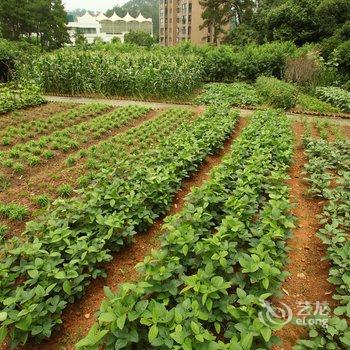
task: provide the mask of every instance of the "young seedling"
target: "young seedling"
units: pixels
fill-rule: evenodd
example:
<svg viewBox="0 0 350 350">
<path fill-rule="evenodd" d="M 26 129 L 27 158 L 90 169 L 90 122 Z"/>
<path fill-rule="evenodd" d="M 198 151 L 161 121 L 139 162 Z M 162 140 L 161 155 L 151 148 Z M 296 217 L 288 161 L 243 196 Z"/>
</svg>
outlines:
<svg viewBox="0 0 350 350">
<path fill-rule="evenodd" d="M 73 188 L 68 184 L 62 184 L 62 185 L 58 187 L 57 192 L 59 196 L 63 198 L 67 198 L 71 196 L 73 192 Z"/>
<path fill-rule="evenodd" d="M 35 198 L 35 202 L 39 207 L 44 208 L 48 206 L 50 204 L 51 200 L 49 196 L 45 194 L 41 194 L 43 195 L 40 195 Z"/>
</svg>

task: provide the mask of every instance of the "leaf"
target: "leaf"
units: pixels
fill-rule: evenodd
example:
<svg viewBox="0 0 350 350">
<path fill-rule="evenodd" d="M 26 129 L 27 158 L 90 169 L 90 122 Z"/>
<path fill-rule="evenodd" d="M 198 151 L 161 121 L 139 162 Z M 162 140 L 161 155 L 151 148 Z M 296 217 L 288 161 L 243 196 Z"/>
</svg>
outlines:
<svg viewBox="0 0 350 350">
<path fill-rule="evenodd" d="M 151 326 L 148 333 L 148 338 L 151 343 L 157 338 L 158 332 L 158 328 L 156 324 L 155 324 Z"/>
<path fill-rule="evenodd" d="M 65 271 L 60 271 L 56 273 L 55 276 L 56 279 L 64 279 L 66 276 Z"/>
<path fill-rule="evenodd" d="M 244 350 L 250 350 L 251 348 L 252 343 L 253 339 L 253 335 L 252 333 L 248 333 L 244 335 L 241 340 L 241 344 Z"/>
<path fill-rule="evenodd" d="M 196 322 L 192 321 L 191 320 L 191 325 L 190 323 L 192 331 L 196 334 L 200 333 L 200 329 L 198 324 Z"/>
<path fill-rule="evenodd" d="M 65 292 L 66 293 L 69 295 L 73 294 L 71 292 L 71 285 L 69 281 L 67 279 L 63 284 L 63 289 Z"/>
<path fill-rule="evenodd" d="M 88 346 L 93 346 L 97 345 L 100 341 L 108 332 L 108 330 L 99 330 L 97 324 L 95 324 L 90 330 L 87 336 L 81 340 L 76 344 L 76 348 L 82 348 Z"/>
<path fill-rule="evenodd" d="M 99 315 L 99 320 L 100 322 L 104 322 L 108 323 L 112 322 L 116 320 L 116 315 L 114 313 L 110 312 L 103 312 L 105 313 L 101 313 L 100 317 Z"/>
<path fill-rule="evenodd" d="M 7 328 L 6 326 L 2 326 L 1 328 L 0 326 L 0 344 L 4 341 L 7 335 Z"/>
<path fill-rule="evenodd" d="M 28 270 L 28 275 L 33 279 L 35 279 L 39 277 L 39 274 L 37 270 Z"/>
<path fill-rule="evenodd" d="M 265 341 L 268 342 L 270 340 L 271 336 L 271 329 L 267 327 L 264 327 L 260 329 L 260 331 Z"/>
<path fill-rule="evenodd" d="M 6 320 L 8 315 L 7 316 L 7 312 L 0 312 L 0 322 L 2 322 Z"/>
<path fill-rule="evenodd" d="M 112 299 L 116 296 L 114 294 L 108 286 L 104 286 L 103 291 L 104 289 L 104 293 L 108 299 Z"/>
<path fill-rule="evenodd" d="M 125 314 L 123 314 L 123 315 L 117 318 L 117 324 L 118 328 L 122 330 L 125 324 L 126 319 L 127 315 Z"/>
</svg>

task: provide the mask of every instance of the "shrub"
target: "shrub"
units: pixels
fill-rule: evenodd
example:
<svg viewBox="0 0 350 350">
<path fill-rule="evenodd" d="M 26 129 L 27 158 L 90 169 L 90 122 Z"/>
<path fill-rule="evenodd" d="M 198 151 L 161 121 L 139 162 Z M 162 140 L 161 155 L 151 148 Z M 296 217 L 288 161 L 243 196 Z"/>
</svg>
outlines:
<svg viewBox="0 0 350 350">
<path fill-rule="evenodd" d="M 256 82 L 256 87 L 258 92 L 264 101 L 273 107 L 277 108 L 288 109 L 295 107 L 298 95 L 298 91 L 296 87 L 289 83 L 270 77 L 259 77 Z"/>
<path fill-rule="evenodd" d="M 281 78 L 284 74 L 286 58 L 292 56 L 296 50 L 296 46 L 289 42 L 274 42 L 261 45 L 248 45 L 244 47 L 229 47 L 224 45 L 214 49 L 210 48 L 203 52 L 205 76 L 210 81 L 227 81 L 241 80 L 254 81 L 259 75 L 273 76 Z"/>
<path fill-rule="evenodd" d="M 321 99 L 328 102 L 334 106 L 339 107 L 342 111 L 349 112 L 350 110 L 350 92 L 347 91 L 337 87 L 319 87 L 317 88 L 316 89 L 316 95 Z"/>
<path fill-rule="evenodd" d="M 146 47 L 151 47 L 155 42 L 153 37 L 147 33 L 143 31 L 139 31 L 138 30 L 134 31 L 131 31 L 125 34 L 124 39 L 126 44 L 127 43 L 128 43 Z"/>
<path fill-rule="evenodd" d="M 285 77 L 286 81 L 290 82 L 294 82 L 300 85 L 304 85 L 305 86 L 310 85 L 314 85 L 317 81 L 322 71 L 322 67 L 317 53 L 316 51 L 304 53 L 296 58 L 287 58 L 286 62 Z"/>
</svg>

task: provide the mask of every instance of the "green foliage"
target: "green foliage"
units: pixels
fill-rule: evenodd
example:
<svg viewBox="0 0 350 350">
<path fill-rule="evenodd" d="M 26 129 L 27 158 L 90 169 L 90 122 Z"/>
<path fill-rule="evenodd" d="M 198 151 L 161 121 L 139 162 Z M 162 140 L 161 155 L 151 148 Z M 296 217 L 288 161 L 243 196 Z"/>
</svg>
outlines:
<svg viewBox="0 0 350 350">
<path fill-rule="evenodd" d="M 61 184 L 57 189 L 57 193 L 60 197 L 65 198 L 67 198 L 71 196 L 73 192 L 73 189 L 71 185 L 67 184 Z"/>
<path fill-rule="evenodd" d="M 27 223 L 26 233 L 28 240 L 13 238 L 0 247 L 0 254 L 5 257 L 0 262 L 1 271 L 6 266 L 7 274 L 0 279 L 0 302 L 2 315 L 7 314 L 2 323 L 2 333 L 7 332 L 12 346 L 27 342 L 29 336 L 39 340 L 50 336 L 53 328 L 61 323 L 61 313 L 68 303 L 82 296 L 91 279 L 104 275 L 100 265 L 111 259 L 110 251 L 119 249 L 131 240 L 135 232 L 141 232 L 150 226 L 156 218 L 168 210 L 176 193 L 180 189 L 182 181 L 198 168 L 207 155 L 216 151 L 222 147 L 224 142 L 232 132 L 238 118 L 238 113 L 222 108 L 212 108 L 193 122 L 181 125 L 171 136 L 164 137 L 156 148 L 148 150 L 140 155 L 138 163 L 127 154 L 109 169 L 101 169 L 93 185 L 88 188 L 77 198 L 55 201 L 52 209 L 41 220 Z M 152 135 L 155 124 L 151 123 L 147 125 Z M 187 116 L 193 115 L 191 110 L 181 110 Z"/>
<path fill-rule="evenodd" d="M 2 242 L 9 229 L 7 225 L 1 224 L 0 225 L 0 242 Z"/>
<path fill-rule="evenodd" d="M 35 202 L 39 207 L 44 208 L 45 208 L 50 204 L 51 200 L 49 195 L 43 194 L 41 195 L 40 195 L 35 198 Z"/>
<path fill-rule="evenodd" d="M 304 93 L 300 93 L 298 96 L 297 105 L 301 110 L 309 111 L 313 111 L 321 113 L 333 113 L 340 112 L 340 108 L 334 107 L 329 103 L 319 100 L 319 99 Z"/>
<path fill-rule="evenodd" d="M 105 95 L 112 95 L 146 97 L 176 97 L 181 96 L 185 97 L 191 94 L 195 89 L 201 85 L 202 75 L 202 67 L 201 60 L 197 57 L 148 52 L 136 52 L 124 54 L 98 51 L 94 52 L 69 49 L 65 49 L 49 55 L 45 55 L 35 63 L 34 74 L 28 66 L 28 70 L 22 69 L 23 73 L 30 75 L 35 74 L 46 92 L 55 92 L 72 94 L 87 93 L 101 93 Z"/>
<path fill-rule="evenodd" d="M 262 45 L 248 45 L 244 47 L 233 47 L 222 45 L 216 48 L 209 47 L 201 49 L 204 62 L 204 77 L 209 81 L 230 81 L 239 80 L 254 81 L 259 75 L 275 76 L 281 78 L 284 73 L 286 58 L 292 55 L 296 49 L 295 45 L 289 42 L 279 43 L 281 42 L 275 42 Z"/>
<path fill-rule="evenodd" d="M 125 34 L 124 39 L 125 43 L 134 44 L 140 46 L 148 47 L 149 48 L 155 43 L 153 37 L 149 34 L 143 31 L 139 30 L 138 31 L 134 30 L 136 31 L 131 31 Z"/>
<path fill-rule="evenodd" d="M 83 35 L 85 34 L 80 33 L 76 33 L 74 36 L 74 42 L 76 46 L 83 47 L 87 44 L 87 40 L 85 36 Z"/>
<path fill-rule="evenodd" d="M 270 297 L 274 293 L 285 276 L 282 271 L 286 253 L 286 241 L 293 226 L 288 199 L 288 189 L 284 182 L 286 178 L 288 165 L 292 156 L 292 132 L 288 119 L 274 112 L 257 113 L 235 143 L 231 152 L 211 174 L 210 179 L 200 187 L 193 190 L 187 198 L 182 211 L 166 220 L 161 249 L 146 257 L 137 267 L 143 275 L 138 282 L 121 285 L 115 295 L 109 288 L 105 288 L 106 299 L 101 305 L 98 323 L 91 330 L 88 335 L 77 344 L 77 348 L 149 349 L 153 348 L 170 349 L 269 349 L 277 340 L 271 333 L 281 327 L 277 323 L 266 327 L 257 316 L 263 307 L 261 301 Z"/>
<path fill-rule="evenodd" d="M 18 204 L 12 203 L 8 204 L 2 203 L 0 203 L 0 216 L 2 216 L 7 218 L 11 220 L 21 221 L 26 217 L 27 217 L 29 213 L 27 207 Z"/>
<path fill-rule="evenodd" d="M 262 99 L 271 106 L 276 108 L 289 109 L 295 107 L 298 96 L 298 89 L 293 85 L 277 79 L 275 78 L 263 77 L 259 77 L 256 82 L 255 86 Z"/>
<path fill-rule="evenodd" d="M 328 327 L 310 326 L 309 339 L 300 340 L 293 350 L 314 349 L 348 349 L 350 345 L 350 328 L 346 320 L 350 317 L 350 243 L 348 237 L 350 226 L 349 214 L 350 210 L 350 194 L 348 186 L 350 180 L 349 161 L 350 142 L 346 140 L 327 141 L 328 137 L 320 132 L 322 139 L 316 139 L 308 135 L 303 139 L 308 162 L 305 166 L 308 181 L 310 185 L 310 193 L 325 200 L 323 211 L 319 219 L 321 226 L 317 235 L 327 247 L 327 258 L 331 264 L 328 281 L 335 286 L 336 291 L 333 297 L 337 302 L 338 306 L 333 311 L 336 316 L 328 319 Z"/>
<path fill-rule="evenodd" d="M 260 99 L 253 86 L 245 83 L 233 83 L 231 84 L 215 83 L 205 85 L 203 93 L 194 100 L 198 104 L 204 104 L 208 105 L 215 104 L 227 104 L 233 106 L 248 105 L 252 106 L 257 105 L 261 102 Z"/>
<path fill-rule="evenodd" d="M 311 326 L 309 332 L 309 339 L 299 340 L 292 350 L 299 350 L 316 349 L 314 350 L 333 349 L 335 350 L 340 349 L 348 349 L 350 346 L 350 328 L 347 324 L 346 319 L 341 319 L 337 317 L 333 317 L 328 319 L 329 327 L 315 326 Z"/>
<path fill-rule="evenodd" d="M 33 84 L 26 84 L 16 89 L 12 88 L 5 85 L 0 86 L 0 114 L 22 108 L 39 105 L 45 102 L 44 98 L 42 97 L 41 92 L 39 87 Z M 4 145 L 4 138 L 3 143 Z"/>
<path fill-rule="evenodd" d="M 345 112 L 349 112 L 350 110 L 350 92 L 347 91 L 337 87 L 319 87 L 317 88 L 316 89 L 316 95 L 321 99 L 328 102 L 329 103 L 334 106 L 339 108 L 343 111 Z"/>
<path fill-rule="evenodd" d="M 37 34 L 37 42 L 42 48 L 55 49 L 69 42 L 69 38 L 66 25 L 67 22 L 65 10 L 61 0 L 34 0 L 29 2 L 24 0 L 19 0 L 15 2 L 8 0 L 4 0 L 0 2 L 0 19 L 1 25 L 0 29 L 3 38 L 14 41 L 19 40 L 23 37 L 30 37 L 33 33 Z"/>
<path fill-rule="evenodd" d="M 24 136 L 30 134 L 33 129 L 37 132 L 45 130 L 55 131 L 48 136 L 43 136 L 40 138 L 22 143 L 18 143 L 7 151 L 4 151 L 2 156 L 3 162 L 2 166 L 13 168 L 15 167 L 15 159 L 27 164 L 25 167 L 30 166 L 34 166 L 46 160 L 53 158 L 59 154 L 58 151 L 65 152 L 75 150 L 87 142 L 91 138 L 100 139 L 102 135 L 131 123 L 132 120 L 142 117 L 149 112 L 149 108 L 138 106 L 128 106 L 118 108 L 107 114 L 101 114 L 111 108 L 109 105 L 99 104 L 84 104 L 79 107 L 54 115 L 47 119 L 30 122 L 21 128 L 23 132 Z M 76 160 L 69 156 L 65 162 L 69 165 L 73 165 Z M 77 119 L 87 119 L 86 121 L 76 124 Z M 12 132 L 18 130 L 17 128 L 11 128 Z M 69 126 L 62 129 L 64 125 Z"/>
</svg>

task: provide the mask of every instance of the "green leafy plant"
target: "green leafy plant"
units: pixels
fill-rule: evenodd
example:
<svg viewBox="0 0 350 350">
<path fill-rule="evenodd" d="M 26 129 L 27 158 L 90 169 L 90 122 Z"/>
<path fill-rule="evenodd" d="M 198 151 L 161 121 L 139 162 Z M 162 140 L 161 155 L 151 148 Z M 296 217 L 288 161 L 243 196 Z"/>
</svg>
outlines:
<svg viewBox="0 0 350 350">
<path fill-rule="evenodd" d="M 256 113 L 252 121 L 235 142 L 230 153 L 211 174 L 210 180 L 189 195 L 181 212 L 167 219 L 161 249 L 153 252 L 137 266 L 142 274 L 140 281 L 121 285 L 116 295 L 105 287 L 106 299 L 101 306 L 98 323 L 93 327 L 88 335 L 77 344 L 77 348 L 97 348 L 105 346 L 116 349 L 130 348 L 143 349 L 153 348 L 172 349 L 249 349 L 270 348 L 276 340 L 272 332 L 282 326 L 277 323 L 268 327 L 259 320 L 258 313 L 263 307 L 261 301 L 268 298 L 275 292 L 286 275 L 282 270 L 286 255 L 285 242 L 294 224 L 290 214 L 289 193 L 285 181 L 292 154 L 293 139 L 290 124 L 286 117 L 274 112 Z"/>
<path fill-rule="evenodd" d="M 1 215 L 10 219 L 10 220 L 14 220 L 21 221 L 26 217 L 28 216 L 29 212 L 27 207 L 18 204 L 12 203 L 8 204 L 0 203 L 0 215 Z"/>
<path fill-rule="evenodd" d="M 71 196 L 73 192 L 73 189 L 71 185 L 67 184 L 61 184 L 57 189 L 57 194 L 61 197 L 66 198 Z"/>
<path fill-rule="evenodd" d="M 276 108 L 289 109 L 295 107 L 297 101 L 298 95 L 298 89 L 293 84 L 282 81 L 275 78 L 260 76 L 256 81 L 255 86 L 259 94 L 263 100 L 265 102 Z"/>
<path fill-rule="evenodd" d="M 49 195 L 43 194 L 38 196 L 35 199 L 35 203 L 42 208 L 44 208 L 48 206 L 50 204 L 51 200 Z"/>
<path fill-rule="evenodd" d="M 337 87 L 317 87 L 316 90 L 316 95 L 321 99 L 328 102 L 329 103 L 334 106 L 339 108 L 343 111 L 346 112 L 350 112 L 350 92 Z"/>
<path fill-rule="evenodd" d="M 182 181 L 198 168 L 207 155 L 220 149 L 235 127 L 239 114 L 224 107 L 210 108 L 192 123 L 177 125 L 175 116 L 172 124 L 177 127 L 176 132 L 166 131 L 167 136 L 160 140 L 156 148 L 150 148 L 137 158 L 128 157 L 127 153 L 109 169 L 104 169 L 96 176 L 94 185 L 89 187 L 76 198 L 56 201 L 50 211 L 38 221 L 27 223 L 26 234 L 31 239 L 23 240 L 15 237 L 0 247 L 0 254 L 4 253 L 6 258 L 0 262 L 0 267 L 8 266 L 8 273 L 0 281 L 0 311 L 16 317 L 6 317 L 2 324 L 2 333 L 6 332 L 13 347 L 27 341 L 30 336 L 39 340 L 50 336 L 53 328 L 61 323 L 61 313 L 68 303 L 81 296 L 92 278 L 104 275 L 100 264 L 111 259 L 110 252 L 120 249 L 127 243 L 131 241 L 136 232 L 142 232 L 151 225 L 158 216 L 164 214 L 169 208 L 175 195 L 181 186 Z M 192 116 L 191 110 L 176 110 L 176 114 Z M 45 286 L 44 293 L 36 292 L 41 286 Z M 161 121 L 166 126 L 169 121 L 165 116 Z M 140 131 L 134 130 L 129 135 L 134 135 Z M 14 286 L 13 280 L 21 281 Z M 26 300 L 25 304 L 18 300 Z M 148 132 L 152 134 L 152 127 Z M 40 328 L 40 333 L 35 331 Z M 56 252 L 53 256 L 50 252 Z"/>
<path fill-rule="evenodd" d="M 227 104 L 232 106 L 247 105 L 253 106 L 258 105 L 261 101 L 258 95 L 253 86 L 246 83 L 233 83 L 231 84 L 215 83 L 205 85 L 203 93 L 194 100 L 198 104 Z"/>
</svg>

